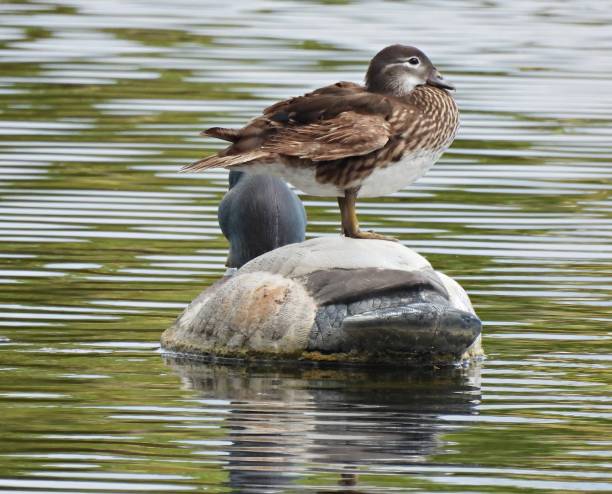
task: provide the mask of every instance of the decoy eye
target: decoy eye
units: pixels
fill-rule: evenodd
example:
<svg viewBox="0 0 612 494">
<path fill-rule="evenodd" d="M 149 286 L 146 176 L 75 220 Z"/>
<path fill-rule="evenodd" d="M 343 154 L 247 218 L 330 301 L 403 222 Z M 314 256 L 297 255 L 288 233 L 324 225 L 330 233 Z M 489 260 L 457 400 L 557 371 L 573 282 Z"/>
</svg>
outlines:
<svg viewBox="0 0 612 494">
<path fill-rule="evenodd" d="M 419 65 L 420 62 L 418 58 L 416 57 L 411 57 L 408 61 L 409 64 L 414 66 Z"/>
</svg>

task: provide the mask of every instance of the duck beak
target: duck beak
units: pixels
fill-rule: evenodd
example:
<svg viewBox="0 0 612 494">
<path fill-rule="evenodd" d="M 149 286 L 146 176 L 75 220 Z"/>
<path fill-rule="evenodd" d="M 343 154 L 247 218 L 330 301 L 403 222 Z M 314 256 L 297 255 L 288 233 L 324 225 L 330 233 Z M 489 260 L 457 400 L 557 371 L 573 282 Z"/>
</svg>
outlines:
<svg viewBox="0 0 612 494">
<path fill-rule="evenodd" d="M 445 80 L 436 68 L 433 68 L 429 75 L 426 82 L 429 85 L 448 90 L 453 90 L 456 88 L 452 84 Z"/>
</svg>

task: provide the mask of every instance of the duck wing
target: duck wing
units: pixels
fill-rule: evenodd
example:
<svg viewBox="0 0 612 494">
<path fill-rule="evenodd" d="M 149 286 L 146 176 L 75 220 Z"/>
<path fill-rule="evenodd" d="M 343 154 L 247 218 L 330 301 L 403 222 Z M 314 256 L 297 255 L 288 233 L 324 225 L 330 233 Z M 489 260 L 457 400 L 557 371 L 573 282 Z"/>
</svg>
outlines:
<svg viewBox="0 0 612 494">
<path fill-rule="evenodd" d="M 227 167 L 255 162 L 275 161 L 280 155 L 314 161 L 327 161 L 362 155 L 384 147 L 394 133 L 392 122 L 399 103 L 392 98 L 370 92 L 357 84 L 341 82 L 301 96 L 282 101 L 265 109 L 262 116 L 256 118 L 239 131 L 216 128 L 210 129 L 203 134 L 231 141 L 231 145 L 219 153 L 185 166 L 182 171 L 195 171 L 216 167 Z"/>
<path fill-rule="evenodd" d="M 391 134 L 391 128 L 385 118 L 377 115 L 365 115 L 352 111 L 345 111 L 332 118 L 305 125 L 291 125 L 278 130 L 261 147 L 271 153 L 316 161 L 328 161 L 366 154 L 382 147 L 388 142 Z"/>
</svg>

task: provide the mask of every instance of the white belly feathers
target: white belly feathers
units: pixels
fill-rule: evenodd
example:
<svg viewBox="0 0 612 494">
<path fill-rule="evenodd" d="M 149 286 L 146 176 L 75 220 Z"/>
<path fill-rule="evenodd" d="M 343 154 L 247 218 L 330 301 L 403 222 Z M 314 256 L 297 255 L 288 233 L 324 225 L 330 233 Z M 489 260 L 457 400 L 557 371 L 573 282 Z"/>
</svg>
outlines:
<svg viewBox="0 0 612 494">
<path fill-rule="evenodd" d="M 358 195 L 360 197 L 376 197 L 390 194 L 396 192 L 413 183 L 421 177 L 430 169 L 440 156 L 442 152 L 422 152 L 415 155 L 406 155 L 399 161 L 395 163 L 390 163 L 386 168 L 378 168 L 362 182 Z"/>
<path fill-rule="evenodd" d="M 400 161 L 388 164 L 385 168 L 377 168 L 359 184 L 354 184 L 361 186 L 358 197 L 376 197 L 391 194 L 413 183 L 425 174 L 439 158 L 443 151 L 422 151 L 418 153 L 405 155 Z M 316 181 L 314 167 L 301 167 L 291 166 L 280 163 L 273 164 L 250 164 L 244 168 L 237 166 L 232 168 L 255 174 L 271 174 L 279 176 L 301 191 L 309 195 L 327 197 L 344 196 L 344 189 L 340 189 L 332 184 L 321 184 Z"/>
</svg>

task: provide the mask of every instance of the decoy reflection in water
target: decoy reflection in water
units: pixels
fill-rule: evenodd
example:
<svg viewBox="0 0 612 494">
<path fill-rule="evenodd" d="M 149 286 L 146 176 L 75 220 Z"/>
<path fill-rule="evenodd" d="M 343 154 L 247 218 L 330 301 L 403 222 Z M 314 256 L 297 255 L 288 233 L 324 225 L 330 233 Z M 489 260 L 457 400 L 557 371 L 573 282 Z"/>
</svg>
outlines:
<svg viewBox="0 0 612 494">
<path fill-rule="evenodd" d="M 304 241 L 307 220 L 305 210 L 302 203 L 295 193 L 281 179 L 268 175 L 248 175 L 242 172 L 230 171 L 229 178 L 229 190 L 219 205 L 218 216 L 220 227 L 230 245 L 227 266 L 231 268 L 239 268 L 253 258 L 287 244 Z"/>
<path fill-rule="evenodd" d="M 370 62 L 364 86 L 348 82 L 341 82 L 318 89 L 305 95 L 276 103 L 263 111 L 263 115 L 254 119 L 241 129 L 211 128 L 202 134 L 231 142 L 225 150 L 184 167 L 185 171 L 197 171 L 217 167 L 242 170 L 252 173 L 269 173 L 281 176 L 309 195 L 337 197 L 341 212 L 342 230 L 347 237 L 370 239 L 391 239 L 382 235 L 360 231 L 355 209 L 356 196 L 375 197 L 392 193 L 412 183 L 423 175 L 452 143 L 459 124 L 458 109 L 449 91 L 453 89 L 423 52 L 411 46 L 393 45 L 380 51 Z"/>
<path fill-rule="evenodd" d="M 211 416 L 222 412 L 224 436 L 217 436 L 226 446 L 213 446 L 219 451 L 229 473 L 228 485 L 237 491 L 250 493 L 281 492 L 302 486 L 302 481 L 309 481 L 311 492 L 328 492 L 314 489 L 312 474 L 330 471 L 325 481 L 340 470 L 345 472 L 333 480 L 338 486 L 333 492 L 374 492 L 370 483 L 363 484 L 358 473 L 365 467 L 369 474 L 395 472 L 399 474 L 419 473 L 429 458 L 444 449 L 444 433 L 460 428 L 477 413 L 480 397 L 480 366 L 476 364 L 467 368 L 448 368 L 434 372 L 362 368 L 321 369 L 290 366 L 249 364 L 245 367 L 196 363 L 182 359 L 166 357 L 166 363 L 180 376 L 185 388 L 193 390 L 195 397 Z M 204 447 L 196 441 L 199 452 Z"/>
</svg>

